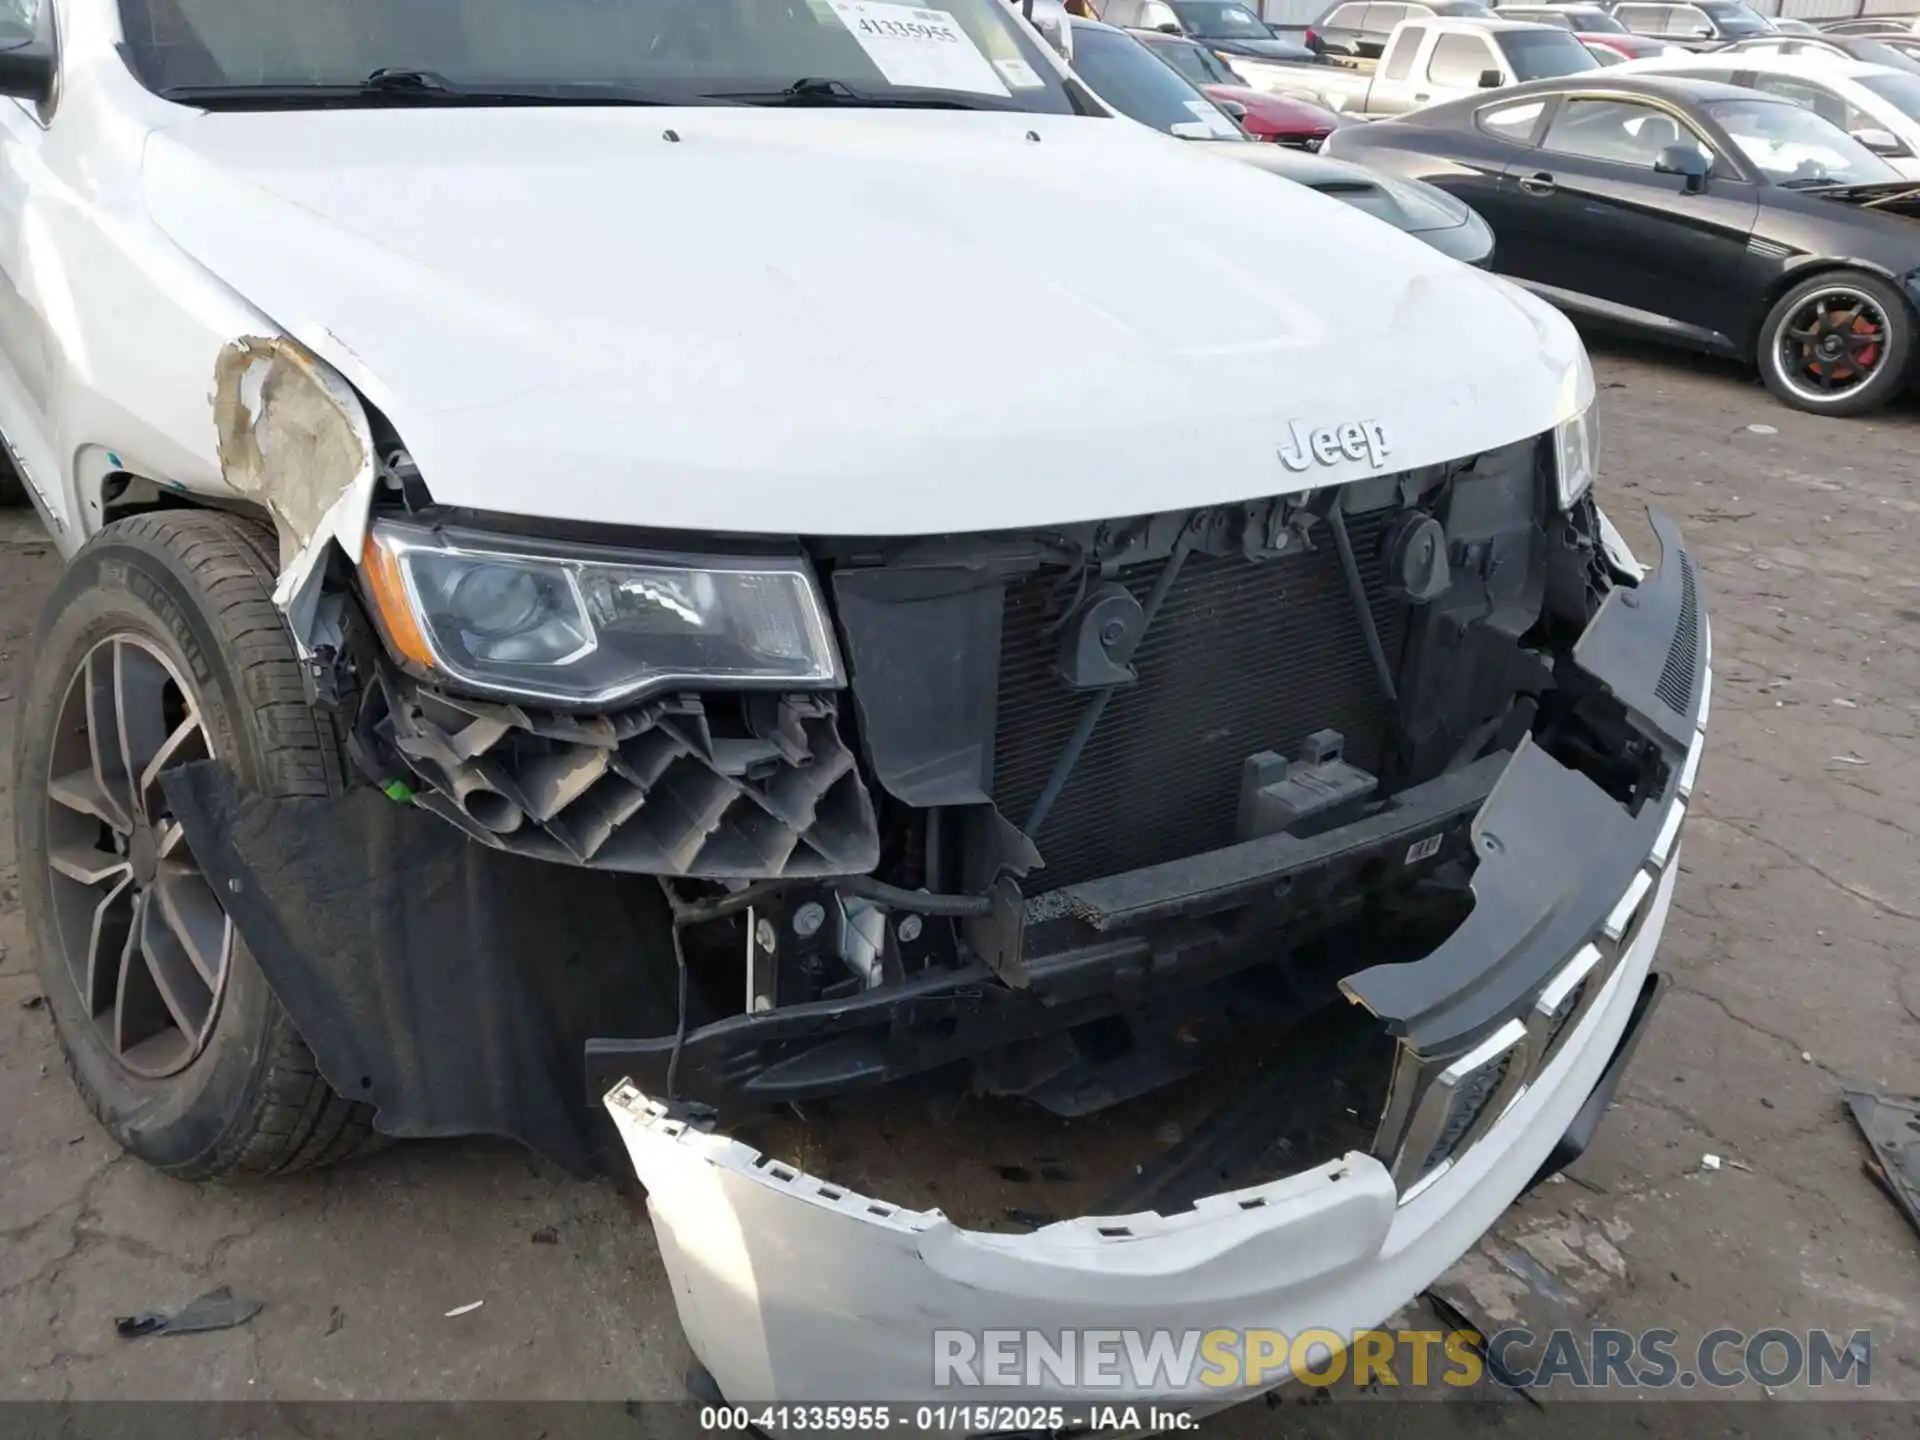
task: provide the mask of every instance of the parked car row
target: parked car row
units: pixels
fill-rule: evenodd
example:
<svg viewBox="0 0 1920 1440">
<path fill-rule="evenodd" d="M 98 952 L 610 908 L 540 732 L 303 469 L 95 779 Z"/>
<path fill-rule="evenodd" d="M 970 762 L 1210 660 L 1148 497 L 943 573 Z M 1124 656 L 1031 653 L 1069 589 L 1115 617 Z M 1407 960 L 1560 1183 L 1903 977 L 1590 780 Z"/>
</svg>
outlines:
<svg viewBox="0 0 1920 1440">
<path fill-rule="evenodd" d="M 1733 51 L 1638 63 L 1630 69 L 1728 83 L 1782 98 L 1811 109 L 1891 164 L 1905 177 L 1920 180 L 1920 73 L 1877 65 L 1771 54 Z"/>
<path fill-rule="evenodd" d="M 1221 82 L 1235 73 L 1223 57 L 1182 36 L 1073 22 L 1074 67 L 1104 101 L 1134 120 L 1345 200 L 1453 255 L 1507 275 L 1580 319 L 1755 363 L 1780 400 L 1809 412 L 1854 416 L 1880 407 L 1906 384 L 1920 296 L 1920 73 L 1834 54 L 1739 46 L 1708 54 L 1674 47 L 1603 70 L 1579 37 L 1612 18 L 1595 6 L 1523 5 L 1487 17 L 1429 15 L 1397 21 L 1377 61 L 1301 67 L 1330 120 L 1316 157 L 1247 142 L 1259 93 Z"/>
<path fill-rule="evenodd" d="M 1273 94 L 1253 87 L 1222 55 L 1187 37 L 1156 31 L 1133 32 L 1151 52 L 1234 118 L 1248 137 L 1304 150 L 1318 150 L 1329 132 L 1348 121 L 1336 112 L 1299 96 Z"/>
<path fill-rule="evenodd" d="M 1377 64 L 1362 68 L 1321 65 L 1289 67 L 1285 82 L 1337 111 L 1373 117 L 1401 114 L 1421 106 L 1532 80 L 1599 69 L 1599 62 L 1572 32 L 1553 26 L 1511 20 L 1436 17 L 1404 20 L 1396 25 Z"/>
<path fill-rule="evenodd" d="M 1816 109 L 1765 87 L 1694 77 L 1709 70 L 1705 57 L 1690 57 L 1678 75 L 1646 61 L 1593 76 L 1566 76 L 1425 108 L 1393 120 L 1342 128 L 1327 143 L 1329 154 L 1450 192 L 1485 217 L 1497 238 L 1493 267 L 1578 318 L 1682 346 L 1754 362 L 1774 395 L 1797 409 L 1854 416 L 1886 404 L 1905 384 L 1920 302 L 1920 186 Z"/>
<path fill-rule="evenodd" d="M 1498 13 L 1503 18 L 1557 26 L 1571 31 L 1603 64 L 1652 57 L 1664 53 L 1669 48 L 1663 40 L 1633 34 L 1601 5 L 1540 4 L 1503 6 Z"/>
<path fill-rule="evenodd" d="M 1648 58 L 1676 49 L 1705 52 L 1740 46 L 1776 48 L 1786 53 L 1821 52 L 1884 64 L 1920 56 L 1920 16 L 1857 17 L 1816 22 L 1763 15 L 1743 0 L 1521 0 L 1505 4 L 1471 0 L 1336 0 L 1295 39 L 1264 23 L 1252 8 L 1232 0 L 1091 0 L 1101 21 L 1127 29 L 1187 36 L 1206 44 L 1221 56 L 1262 64 L 1293 64 L 1312 61 L 1363 68 L 1383 57 L 1397 25 L 1442 20 L 1519 20 L 1569 30 L 1587 46 L 1600 48 L 1599 63 L 1613 63 L 1608 50 L 1627 60 Z"/>
<path fill-rule="evenodd" d="M 1072 23 L 1073 64 L 1077 74 L 1108 104 L 1129 118 L 1173 136 L 1205 145 L 1208 153 L 1250 165 L 1317 190 L 1414 235 L 1454 259 L 1484 267 L 1489 263 L 1495 242 L 1486 222 L 1464 203 L 1425 183 L 1398 179 L 1277 145 L 1254 143 L 1233 120 L 1168 57 L 1169 47 L 1101 23 L 1076 18 Z"/>
</svg>

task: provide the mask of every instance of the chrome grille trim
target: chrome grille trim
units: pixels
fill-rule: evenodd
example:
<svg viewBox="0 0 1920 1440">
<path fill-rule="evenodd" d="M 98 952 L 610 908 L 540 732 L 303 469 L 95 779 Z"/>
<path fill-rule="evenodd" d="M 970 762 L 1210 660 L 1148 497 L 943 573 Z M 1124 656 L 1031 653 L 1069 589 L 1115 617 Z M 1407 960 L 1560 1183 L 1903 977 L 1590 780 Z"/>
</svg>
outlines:
<svg viewBox="0 0 1920 1440">
<path fill-rule="evenodd" d="M 1637 919 L 1639 908 L 1654 883 L 1652 877 L 1645 869 L 1638 872 L 1620 901 L 1609 915 L 1601 931 L 1608 940 L 1619 942 Z"/>
<path fill-rule="evenodd" d="M 1553 1061 L 1593 1008 L 1638 937 L 1650 913 L 1655 884 L 1654 871 L 1644 867 L 1637 872 L 1594 941 L 1583 946 L 1538 992 L 1525 1020 L 1508 1020 L 1466 1054 L 1438 1069 L 1403 1040 L 1382 1136 L 1390 1136 L 1394 1125 L 1405 1124 L 1390 1166 L 1404 1205 L 1428 1188 L 1509 1111 Z M 1470 1076 L 1506 1058 L 1509 1065 L 1496 1090 L 1446 1153 L 1434 1161 L 1433 1150 L 1443 1135 L 1461 1084 Z M 1685 813 L 1676 800 L 1669 815 Z"/>
<path fill-rule="evenodd" d="M 1686 811 L 1685 805 L 1676 799 L 1661 826 L 1650 857 L 1651 863 L 1657 868 L 1664 869 L 1670 860 Z"/>
<path fill-rule="evenodd" d="M 1683 768 L 1679 783 L 1679 794 L 1684 799 L 1690 799 L 1694 787 L 1701 758 L 1704 752 L 1704 733 L 1697 733 Z"/>
<path fill-rule="evenodd" d="M 1394 1169 L 1409 1182 L 1417 1180 L 1470 1145 L 1487 1112 L 1492 1111 L 1500 1096 L 1489 1096 L 1448 1153 L 1428 1164 L 1455 1113 L 1455 1103 L 1469 1080 L 1505 1058 L 1509 1060 L 1508 1077 L 1523 1069 L 1521 1056 L 1512 1054 L 1526 1041 L 1526 1030 L 1519 1020 L 1509 1020 L 1474 1048 L 1451 1063 L 1428 1084 L 1418 1102 L 1411 1122 L 1407 1128 Z"/>
</svg>

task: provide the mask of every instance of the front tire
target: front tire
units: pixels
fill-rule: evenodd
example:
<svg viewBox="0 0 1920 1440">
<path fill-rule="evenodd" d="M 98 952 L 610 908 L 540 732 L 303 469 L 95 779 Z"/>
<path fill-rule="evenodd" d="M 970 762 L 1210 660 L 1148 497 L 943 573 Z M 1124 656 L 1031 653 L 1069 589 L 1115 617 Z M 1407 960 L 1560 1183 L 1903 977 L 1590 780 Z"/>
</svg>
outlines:
<svg viewBox="0 0 1920 1440">
<path fill-rule="evenodd" d="M 1854 417 L 1883 407 L 1903 388 L 1914 339 L 1914 315 L 1903 297 L 1888 283 L 1864 272 L 1839 270 L 1815 276 L 1788 291 L 1772 309 L 1761 328 L 1757 359 L 1764 382 L 1777 398 L 1803 412 Z"/>
<path fill-rule="evenodd" d="M 188 1179 L 279 1173 L 334 1162 L 378 1147 L 370 1109 L 335 1096 L 197 866 L 156 780 L 169 767 L 211 757 L 231 767 L 245 785 L 272 797 L 327 797 L 343 788 L 342 758 L 330 721 L 309 708 L 291 642 L 271 599 L 277 543 L 271 529 L 226 513 L 169 511 L 136 516 L 107 526 L 75 556 L 45 611 L 36 638 L 36 662 L 20 713 L 15 789 L 21 898 L 57 1034 L 79 1093 L 120 1146 L 163 1171 Z"/>
</svg>

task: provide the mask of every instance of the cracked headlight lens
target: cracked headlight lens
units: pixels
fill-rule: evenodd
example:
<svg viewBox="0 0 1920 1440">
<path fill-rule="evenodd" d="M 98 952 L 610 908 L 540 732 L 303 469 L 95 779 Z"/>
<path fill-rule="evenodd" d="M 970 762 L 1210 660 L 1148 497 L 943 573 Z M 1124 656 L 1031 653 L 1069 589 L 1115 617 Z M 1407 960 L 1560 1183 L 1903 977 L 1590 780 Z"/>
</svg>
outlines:
<svg viewBox="0 0 1920 1440">
<path fill-rule="evenodd" d="M 363 573 L 389 645 L 402 658 L 471 689 L 563 704 L 607 704 L 677 685 L 816 688 L 839 684 L 839 661 L 810 568 L 801 557 L 744 557 L 637 554 L 585 546 L 537 545 L 484 534 L 381 521 L 371 530 Z"/>
</svg>

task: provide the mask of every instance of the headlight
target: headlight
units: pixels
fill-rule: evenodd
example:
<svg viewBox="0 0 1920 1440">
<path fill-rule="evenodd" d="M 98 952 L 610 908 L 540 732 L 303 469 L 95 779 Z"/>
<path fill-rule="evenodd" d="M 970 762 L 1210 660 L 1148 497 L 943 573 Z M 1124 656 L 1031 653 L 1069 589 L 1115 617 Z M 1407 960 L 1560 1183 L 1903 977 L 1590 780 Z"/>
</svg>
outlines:
<svg viewBox="0 0 1920 1440">
<path fill-rule="evenodd" d="M 809 566 L 799 557 L 720 557 L 640 554 L 581 546 L 549 546 L 383 521 L 370 531 L 363 572 L 390 647 L 416 665 L 476 690 L 564 704 L 605 704 L 675 685 L 697 683 L 744 687 L 830 687 L 841 680 L 837 654 Z"/>
<path fill-rule="evenodd" d="M 1579 351 L 1579 364 L 1570 377 L 1567 405 L 1572 415 L 1557 424 L 1554 430 L 1558 497 L 1561 508 L 1566 509 L 1591 488 L 1597 471 L 1599 451 L 1599 433 L 1595 386 L 1590 362 L 1583 347 Z"/>
</svg>

